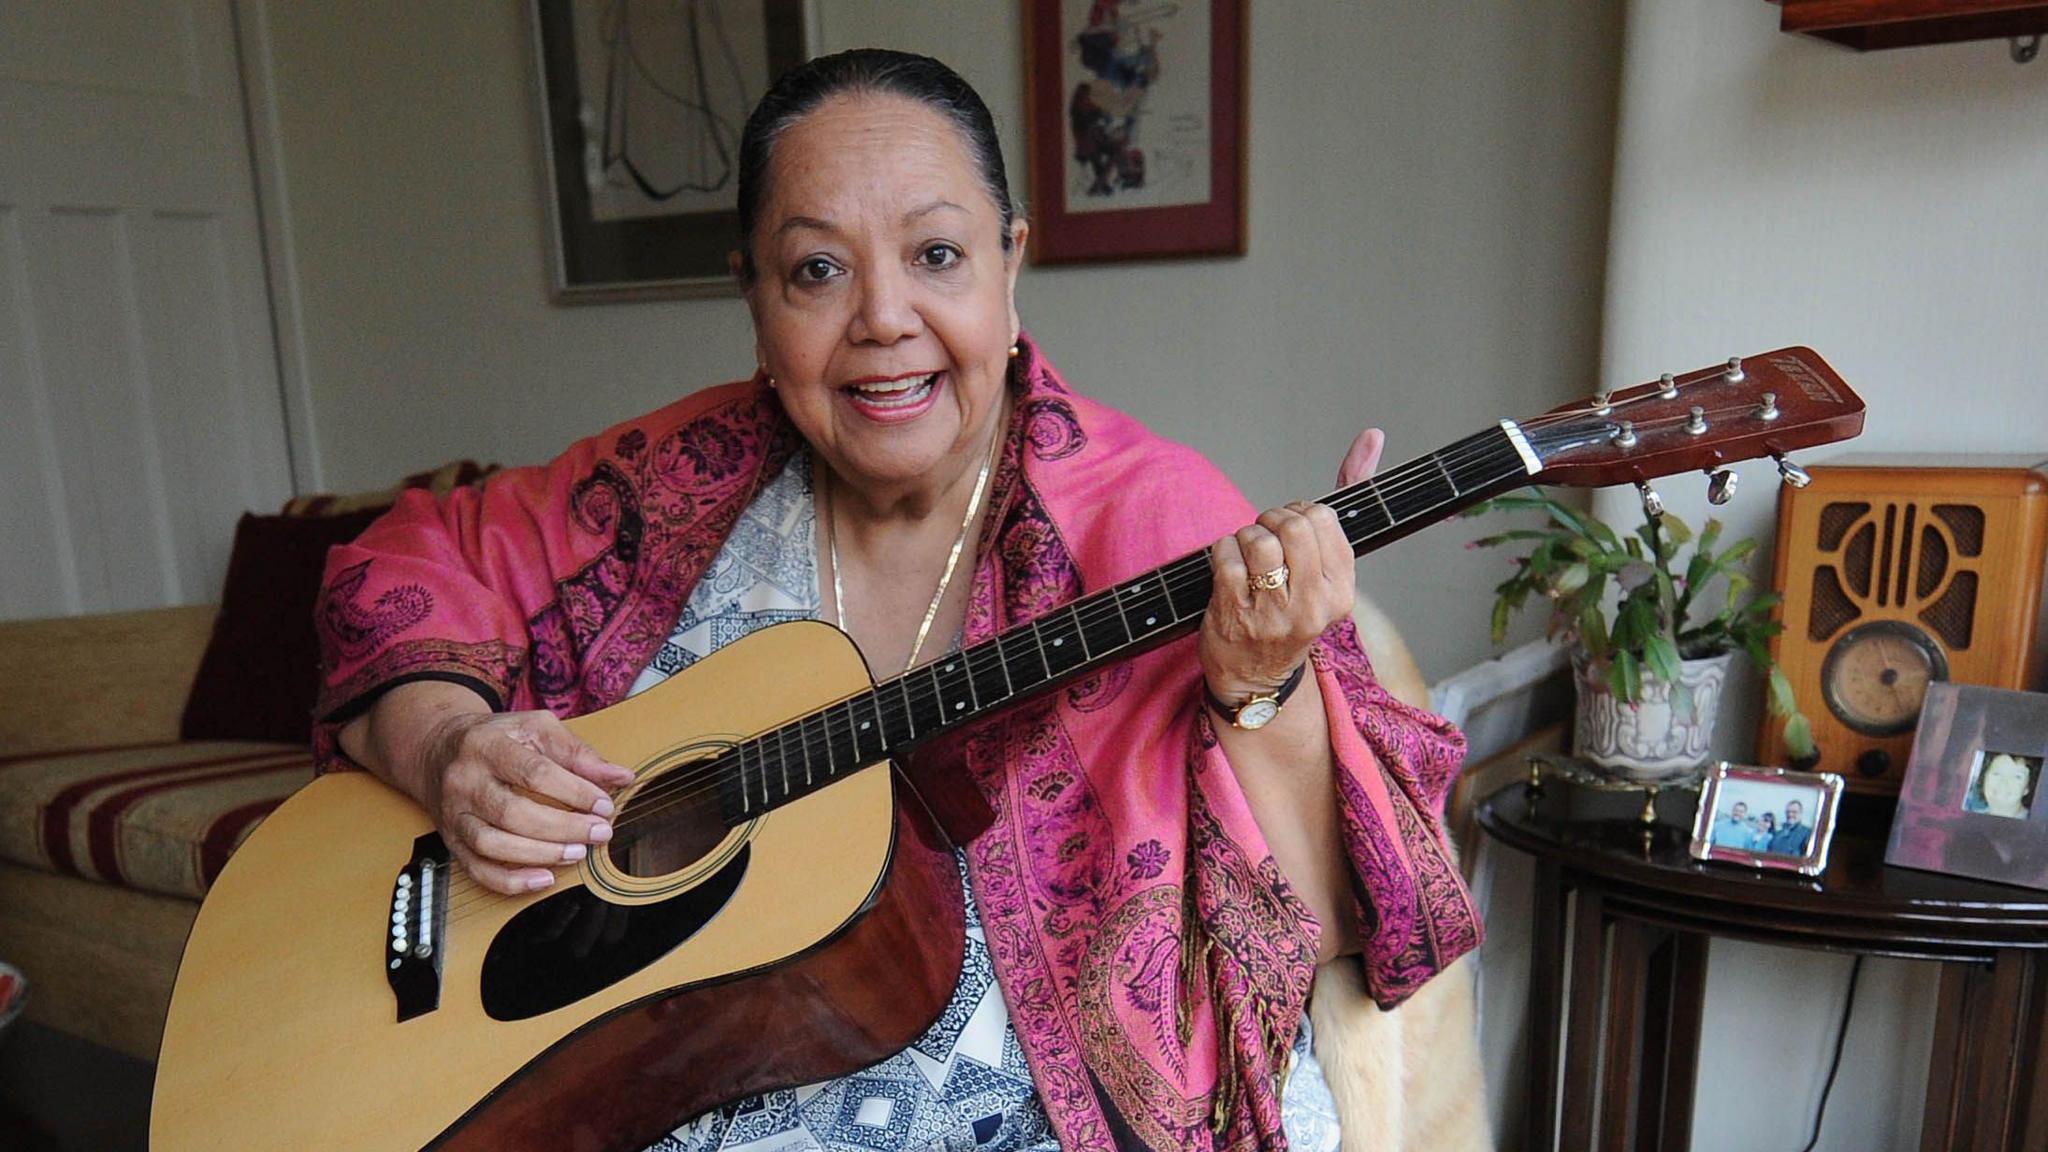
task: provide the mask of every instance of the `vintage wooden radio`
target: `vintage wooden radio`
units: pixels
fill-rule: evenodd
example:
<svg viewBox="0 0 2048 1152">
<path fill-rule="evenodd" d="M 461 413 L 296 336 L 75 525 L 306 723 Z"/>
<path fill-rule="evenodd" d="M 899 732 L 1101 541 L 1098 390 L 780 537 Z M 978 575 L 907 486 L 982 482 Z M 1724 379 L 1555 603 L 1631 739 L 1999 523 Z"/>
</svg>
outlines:
<svg viewBox="0 0 2048 1152">
<path fill-rule="evenodd" d="M 2043 606 L 2044 570 L 2048 570 L 2048 459 L 2031 456 L 1852 456 L 1811 468 L 1811 485 L 1781 490 L 1775 568 L 1785 630 L 1771 645 L 1813 727 L 1821 770 L 1843 774 L 1852 792 L 1897 795 L 1927 683 L 1938 679 L 2016 689 L 2041 689 L 2048 667 Z M 1766 764 L 1788 762 L 1778 722 L 1767 718 L 1760 733 L 1759 759 Z"/>
</svg>

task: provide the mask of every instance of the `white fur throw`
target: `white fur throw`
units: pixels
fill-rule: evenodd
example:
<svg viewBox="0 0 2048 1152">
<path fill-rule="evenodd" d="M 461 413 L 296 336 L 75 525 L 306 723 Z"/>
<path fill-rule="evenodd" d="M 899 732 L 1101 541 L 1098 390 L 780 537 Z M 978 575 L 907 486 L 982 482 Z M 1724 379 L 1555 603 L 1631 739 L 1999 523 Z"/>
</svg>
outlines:
<svg viewBox="0 0 2048 1152">
<path fill-rule="evenodd" d="M 1368 996 L 1359 959 L 1343 957 L 1319 968 L 1309 1005 L 1316 1052 L 1338 1111 L 1342 1152 L 1487 1152 L 1493 1149 L 1477 1042 L 1474 958 L 1467 956 L 1442 973 L 1394 1011 L 1381 1011 Z M 1361 595 L 1354 610 L 1360 638 L 1380 680 L 1399 700 L 1427 708 L 1427 686 L 1399 633 L 1377 607 Z"/>
</svg>

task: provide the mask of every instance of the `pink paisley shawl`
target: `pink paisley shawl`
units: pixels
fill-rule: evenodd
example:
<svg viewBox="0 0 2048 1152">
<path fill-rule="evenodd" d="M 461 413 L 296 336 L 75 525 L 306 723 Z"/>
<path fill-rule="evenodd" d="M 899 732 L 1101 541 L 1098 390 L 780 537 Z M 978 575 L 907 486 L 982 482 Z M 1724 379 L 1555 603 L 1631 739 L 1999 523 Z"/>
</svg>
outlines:
<svg viewBox="0 0 2048 1152">
<path fill-rule="evenodd" d="M 1310 989 L 1320 927 L 1280 874 L 1201 706 L 1200 675 L 1188 637 L 985 723 L 960 743 L 997 819 L 968 849 L 969 872 L 1012 1023 L 1062 1148 L 1072 1152 L 1284 1148 L 1277 1086 Z M 618 702 L 661 643 L 743 508 L 801 444 L 771 391 L 755 381 L 709 389 L 578 444 L 548 466 L 510 471 L 440 503 L 416 493 L 330 560 L 319 610 L 325 665 L 316 744 L 327 767 L 347 767 L 334 745 L 335 728 L 396 682 L 432 676 L 470 684 L 499 707 L 576 715 Z M 1013 370 L 1014 414 L 979 548 L 964 639 L 969 644 L 1195 549 L 1248 522 L 1256 512 L 1207 461 L 1069 390 L 1027 340 Z M 1399 704 L 1378 685 L 1347 621 L 1320 641 L 1313 663 L 1330 718 L 1340 812 L 1369 989 L 1383 1006 L 1397 1003 L 1480 940 L 1479 922 L 1443 844 L 1441 800 L 1462 757 L 1462 738 L 1442 720 Z"/>
</svg>

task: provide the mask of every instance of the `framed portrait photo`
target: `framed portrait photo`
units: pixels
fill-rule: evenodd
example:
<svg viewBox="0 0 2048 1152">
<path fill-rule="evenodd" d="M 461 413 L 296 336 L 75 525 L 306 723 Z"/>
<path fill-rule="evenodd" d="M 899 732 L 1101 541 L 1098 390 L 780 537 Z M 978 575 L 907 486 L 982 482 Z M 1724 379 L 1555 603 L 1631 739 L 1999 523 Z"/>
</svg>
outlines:
<svg viewBox="0 0 2048 1152">
<path fill-rule="evenodd" d="M 1053 263 L 1243 254 L 1246 241 L 1246 1 L 1242 0 L 1024 0 L 1026 99 L 1032 260 Z"/>
<path fill-rule="evenodd" d="M 727 257 L 737 244 L 736 192 L 739 140 L 747 115 L 775 77 L 806 58 L 813 39 L 806 0 L 533 0 L 534 39 L 541 100 L 552 295 L 557 302 L 737 294 Z"/>
<path fill-rule="evenodd" d="M 2048 890 L 2048 796 L 2043 795 L 2044 762 L 2048 762 L 2048 694 L 1939 682 L 1927 689 L 1886 856 L 1890 864 Z"/>
<path fill-rule="evenodd" d="M 1786 769 L 1740 766 L 1722 762 L 1709 771 L 1703 783 L 1689 853 L 1695 858 L 1816 876 L 1825 871 L 1844 781 L 1838 774 L 1798 772 Z"/>
</svg>

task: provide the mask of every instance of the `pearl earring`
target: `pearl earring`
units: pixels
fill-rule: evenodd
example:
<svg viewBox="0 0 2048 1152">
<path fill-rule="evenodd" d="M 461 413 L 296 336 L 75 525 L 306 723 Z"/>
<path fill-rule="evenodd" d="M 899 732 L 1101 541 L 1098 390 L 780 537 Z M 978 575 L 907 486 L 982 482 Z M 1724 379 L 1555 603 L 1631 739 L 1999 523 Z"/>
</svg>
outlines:
<svg viewBox="0 0 2048 1152">
<path fill-rule="evenodd" d="M 1008 350 L 1008 356 L 1013 359 L 1019 357 L 1021 353 L 1019 345 L 1013 343 Z"/>
</svg>

